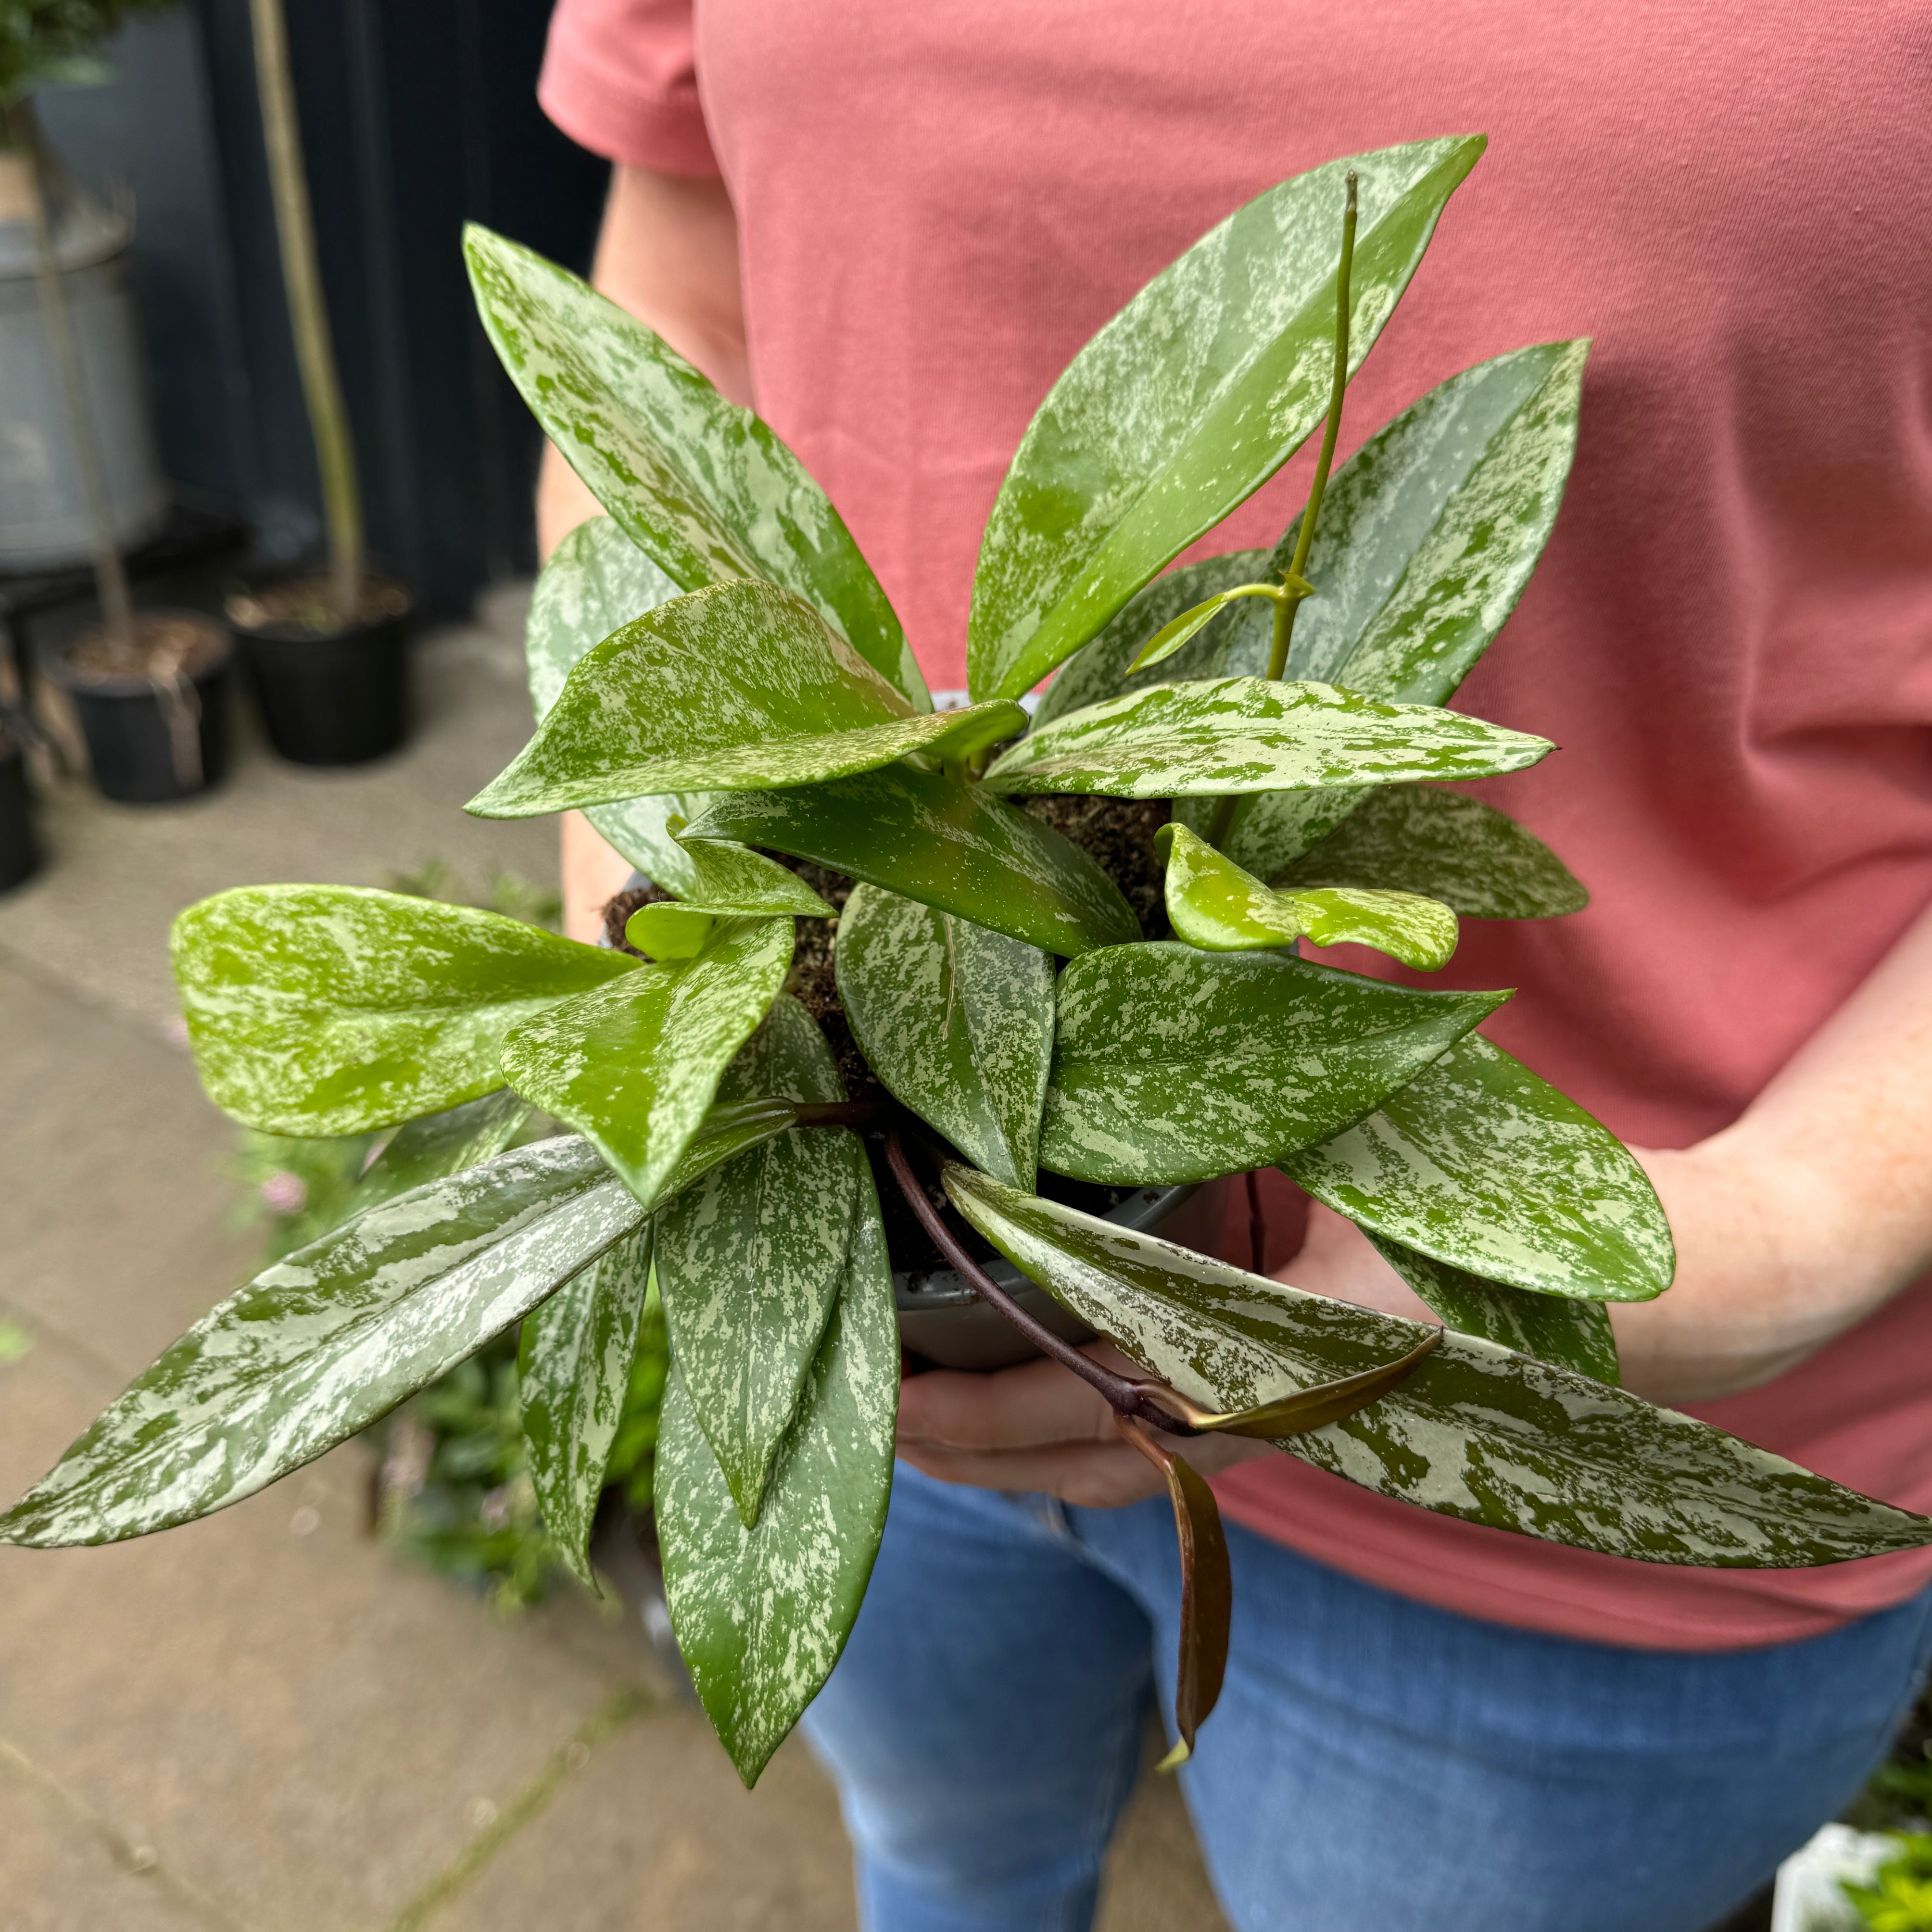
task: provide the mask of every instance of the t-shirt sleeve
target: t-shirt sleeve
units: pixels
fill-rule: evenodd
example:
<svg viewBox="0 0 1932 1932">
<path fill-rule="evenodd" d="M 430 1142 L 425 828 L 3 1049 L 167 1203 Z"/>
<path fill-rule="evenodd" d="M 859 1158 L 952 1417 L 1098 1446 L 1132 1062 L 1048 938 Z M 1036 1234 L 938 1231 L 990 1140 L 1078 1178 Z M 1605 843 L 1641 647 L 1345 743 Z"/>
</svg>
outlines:
<svg viewBox="0 0 1932 1932">
<path fill-rule="evenodd" d="M 538 89 L 539 102 L 552 121 L 575 142 L 614 162 L 676 175 L 714 176 L 718 173 L 698 91 L 692 0 L 559 0 L 550 20 L 545 58 Z"/>
</svg>

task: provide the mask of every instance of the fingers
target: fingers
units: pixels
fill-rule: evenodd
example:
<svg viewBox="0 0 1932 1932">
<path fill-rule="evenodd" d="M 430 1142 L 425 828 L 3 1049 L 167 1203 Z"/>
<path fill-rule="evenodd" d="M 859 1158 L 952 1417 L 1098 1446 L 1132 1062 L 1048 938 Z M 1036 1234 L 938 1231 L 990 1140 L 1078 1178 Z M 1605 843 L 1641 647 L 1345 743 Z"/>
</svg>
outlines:
<svg viewBox="0 0 1932 1932">
<path fill-rule="evenodd" d="M 965 1452 L 902 1441 L 898 1456 L 937 1480 L 1005 1492 L 1050 1494 L 1078 1507 L 1116 1508 L 1165 1492 L 1160 1474 L 1137 1452 L 1118 1439 L 1106 1443 L 1048 1444 L 1027 1448 L 985 1452 Z"/>
<path fill-rule="evenodd" d="M 936 1449 L 976 1451 L 1009 1451 L 1055 1444 L 1113 1444 L 1114 1436 L 1111 1409 L 1098 1393 L 1058 1364 L 1043 1360 L 989 1374 L 935 1371 L 910 1378 L 902 1385 L 898 1434 L 902 1448 L 918 1444 Z"/>
</svg>

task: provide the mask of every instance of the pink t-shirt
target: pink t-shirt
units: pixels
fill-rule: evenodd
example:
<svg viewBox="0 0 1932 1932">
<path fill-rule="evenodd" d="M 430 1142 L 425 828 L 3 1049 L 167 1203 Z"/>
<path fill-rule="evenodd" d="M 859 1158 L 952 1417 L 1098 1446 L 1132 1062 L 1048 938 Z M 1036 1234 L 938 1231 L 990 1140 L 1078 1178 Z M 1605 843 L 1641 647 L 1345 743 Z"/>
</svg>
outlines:
<svg viewBox="0 0 1932 1932">
<path fill-rule="evenodd" d="M 566 131 L 612 159 L 671 172 L 722 172 L 739 211 L 746 316 L 759 407 L 826 487 L 882 580 L 935 687 L 962 685 L 971 570 L 985 515 L 1030 415 L 1072 352 L 1156 269 L 1262 188 L 1336 156 L 1448 132 L 1487 131 L 1491 150 L 1452 202 L 1412 289 L 1349 394 L 1344 449 L 1455 370 L 1523 343 L 1593 336 L 1578 461 L 1542 571 L 1458 702 L 1564 748 L 1539 768 L 1478 788 L 1552 842 L 1594 892 L 1588 911 L 1544 923 L 1471 922 L 1444 983 L 1521 988 L 1485 1030 L 1634 1142 L 1684 1146 L 1728 1123 L 1880 958 L 1932 895 L 1932 15 L 1921 0 L 1630 0 L 1592 8 L 1527 0 L 560 0 L 541 98 Z M 1802 1636 L 1906 1596 L 1932 1575 L 1932 1551 L 1796 1573 L 1673 1570 L 1554 1548 L 1379 1499 L 1282 1456 L 1244 1465 L 1218 1484 L 1231 1516 L 1344 1569 L 1408 1594 L 1502 1622 L 1636 1646 L 1719 1648 Z M 1922 1284 L 1778 1382 L 1699 1412 L 1860 1490 L 1932 1508 L 1932 1283 Z M 1309 450 L 1202 549 L 1271 542 L 1304 493 Z"/>
</svg>

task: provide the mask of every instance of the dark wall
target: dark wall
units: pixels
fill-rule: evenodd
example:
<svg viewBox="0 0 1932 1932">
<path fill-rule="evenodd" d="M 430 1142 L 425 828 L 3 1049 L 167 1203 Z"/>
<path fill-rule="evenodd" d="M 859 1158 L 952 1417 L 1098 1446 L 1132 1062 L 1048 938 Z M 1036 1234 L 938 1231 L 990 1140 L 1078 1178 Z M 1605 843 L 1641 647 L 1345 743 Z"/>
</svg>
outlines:
<svg viewBox="0 0 1932 1932">
<path fill-rule="evenodd" d="M 607 171 L 543 119 L 532 94 L 551 0 L 285 0 L 323 278 L 356 437 L 372 546 L 412 583 L 432 614 L 458 614 L 484 582 L 530 566 L 536 431 L 496 365 L 472 313 L 458 242 L 465 219 L 483 220 L 575 267 L 587 260 Z M 164 460 L 172 476 L 243 508 L 272 553 L 292 554 L 316 538 L 320 497 L 287 327 L 257 112 L 247 0 L 201 0 L 130 27 L 112 50 L 118 74 L 110 88 L 47 95 L 43 106 L 52 134 L 80 172 L 131 187 L 139 224 L 133 266 L 150 358 Z"/>
</svg>

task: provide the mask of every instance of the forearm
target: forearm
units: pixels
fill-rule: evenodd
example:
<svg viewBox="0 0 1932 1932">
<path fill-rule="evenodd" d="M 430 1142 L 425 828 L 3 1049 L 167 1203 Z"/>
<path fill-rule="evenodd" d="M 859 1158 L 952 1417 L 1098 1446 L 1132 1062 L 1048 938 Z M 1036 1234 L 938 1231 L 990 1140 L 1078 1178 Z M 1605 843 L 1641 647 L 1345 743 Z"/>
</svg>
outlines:
<svg viewBox="0 0 1932 1932">
<path fill-rule="evenodd" d="M 1678 1280 L 1657 1302 L 1612 1310 L 1628 1382 L 1655 1400 L 1692 1401 L 1738 1391 L 1780 1375 L 1850 1328 L 1932 1266 L 1932 908 L 1928 909 L 1854 994 L 1778 1074 L 1737 1122 L 1695 1148 L 1643 1156 L 1670 1216 L 1678 1245 Z"/>
<path fill-rule="evenodd" d="M 655 330 L 734 400 L 748 404 L 752 393 L 738 272 L 736 218 L 722 182 L 620 167 L 614 171 L 591 279 L 604 293 Z M 561 825 L 561 873 L 565 930 L 572 937 L 592 942 L 601 931 L 602 907 L 624 884 L 631 867 L 601 838 L 578 812 L 565 813 Z M 545 558 L 570 530 L 602 509 L 554 445 L 543 452 L 536 510 L 538 554 Z"/>
</svg>

